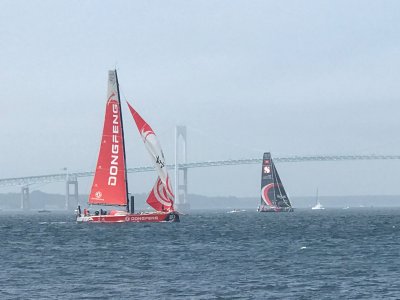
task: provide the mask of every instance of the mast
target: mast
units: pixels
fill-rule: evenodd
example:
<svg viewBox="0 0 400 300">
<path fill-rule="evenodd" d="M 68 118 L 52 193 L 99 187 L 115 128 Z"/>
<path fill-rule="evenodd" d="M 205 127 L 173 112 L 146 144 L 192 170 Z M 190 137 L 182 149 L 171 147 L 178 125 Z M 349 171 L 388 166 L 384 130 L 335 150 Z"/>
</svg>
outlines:
<svg viewBox="0 0 400 300">
<path fill-rule="evenodd" d="M 124 127 L 123 123 L 124 125 L 122 114 L 122 108 L 120 96 L 119 84 L 117 74 L 116 68 L 114 71 L 115 75 L 117 89 L 119 106 L 120 107 L 119 112 L 121 123 L 122 138 L 123 154 L 123 158 L 125 169 L 124 167 L 125 177 L 125 185 L 127 201 L 127 205 L 126 208 L 129 213 L 129 203 L 128 184 L 127 175 L 126 156 L 125 146 Z"/>
</svg>

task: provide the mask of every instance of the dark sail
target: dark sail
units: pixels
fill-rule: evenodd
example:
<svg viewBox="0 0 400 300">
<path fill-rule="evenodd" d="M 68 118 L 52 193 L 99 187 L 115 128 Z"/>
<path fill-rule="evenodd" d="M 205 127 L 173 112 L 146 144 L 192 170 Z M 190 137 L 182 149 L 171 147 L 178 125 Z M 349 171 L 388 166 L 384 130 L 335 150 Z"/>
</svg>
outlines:
<svg viewBox="0 0 400 300">
<path fill-rule="evenodd" d="M 265 152 L 263 158 L 262 166 L 261 183 L 261 203 L 258 211 L 292 211 L 291 203 L 285 190 L 276 168 L 274 163 L 269 152 Z"/>
</svg>

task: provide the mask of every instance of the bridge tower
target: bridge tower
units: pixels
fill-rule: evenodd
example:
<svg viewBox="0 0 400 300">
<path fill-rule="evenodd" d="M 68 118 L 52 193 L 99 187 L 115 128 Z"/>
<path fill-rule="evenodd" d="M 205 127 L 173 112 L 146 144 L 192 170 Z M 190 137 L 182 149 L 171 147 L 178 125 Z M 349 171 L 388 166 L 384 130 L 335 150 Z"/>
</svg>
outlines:
<svg viewBox="0 0 400 300">
<path fill-rule="evenodd" d="M 187 168 L 182 168 L 178 166 L 181 164 L 186 164 L 187 160 L 187 141 L 186 126 L 176 126 L 175 135 L 175 199 L 176 209 L 182 211 L 189 210 L 190 206 L 187 197 Z"/>
<path fill-rule="evenodd" d="M 29 190 L 29 186 L 27 185 L 21 187 L 21 209 L 24 210 L 29 210 L 30 208 Z"/>
<path fill-rule="evenodd" d="M 78 188 L 78 184 L 77 177 L 75 176 L 67 175 L 66 180 L 66 188 L 65 205 L 65 209 L 70 211 L 71 207 L 71 201 L 73 201 L 74 208 L 76 208 L 79 202 Z M 73 194 L 71 194 L 71 185 L 73 188 Z"/>
</svg>

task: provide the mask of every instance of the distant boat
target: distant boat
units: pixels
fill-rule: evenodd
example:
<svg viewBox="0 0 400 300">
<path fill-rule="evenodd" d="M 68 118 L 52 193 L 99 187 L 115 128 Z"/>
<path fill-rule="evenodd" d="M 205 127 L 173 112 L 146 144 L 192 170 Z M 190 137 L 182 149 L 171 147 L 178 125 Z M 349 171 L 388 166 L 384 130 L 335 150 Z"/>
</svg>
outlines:
<svg viewBox="0 0 400 300">
<path fill-rule="evenodd" d="M 229 213 L 235 213 L 244 212 L 247 210 L 234 209 L 233 210 L 226 212 Z"/>
<path fill-rule="evenodd" d="M 131 222 L 179 222 L 179 215 L 174 208 L 174 196 L 163 153 L 154 131 L 131 106 L 127 103 L 146 148 L 150 155 L 155 169 L 158 175 L 156 182 L 147 199 L 147 203 L 154 208 L 155 212 L 134 213 L 133 197 L 129 199 L 125 150 L 125 142 L 123 122 L 117 71 L 109 71 L 108 80 L 108 90 L 103 131 L 96 169 L 91 190 L 88 201 L 89 205 L 113 206 L 118 207 L 107 211 L 100 209 L 91 213 L 86 208 L 82 211 L 79 205 L 77 209 L 76 222 L 95 222 L 108 223 Z"/>
<path fill-rule="evenodd" d="M 266 152 L 263 156 L 262 168 L 261 181 L 261 195 L 260 204 L 257 210 L 259 212 L 293 212 L 293 208 L 286 192 L 284 188 L 278 173 L 270 153 Z"/>
<path fill-rule="evenodd" d="M 318 190 L 317 188 L 316 197 L 316 203 L 312 208 L 312 210 L 323 210 L 325 209 L 322 205 L 319 200 Z"/>
<path fill-rule="evenodd" d="M 50 210 L 42 209 L 37 211 L 39 212 L 37 213 L 51 213 L 51 211 Z"/>
</svg>

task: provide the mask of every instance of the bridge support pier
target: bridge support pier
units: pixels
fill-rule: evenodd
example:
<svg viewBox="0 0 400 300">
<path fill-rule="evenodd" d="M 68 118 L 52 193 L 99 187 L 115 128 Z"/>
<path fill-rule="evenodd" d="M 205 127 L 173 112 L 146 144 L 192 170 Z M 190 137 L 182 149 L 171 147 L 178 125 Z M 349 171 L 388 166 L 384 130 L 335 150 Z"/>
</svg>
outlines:
<svg viewBox="0 0 400 300">
<path fill-rule="evenodd" d="M 176 126 L 175 135 L 175 203 L 177 211 L 186 211 L 190 209 L 190 205 L 187 198 L 187 168 L 180 168 L 179 165 L 182 164 L 186 164 L 187 160 L 187 153 L 186 126 Z"/>
<path fill-rule="evenodd" d="M 30 208 L 29 190 L 29 186 L 23 186 L 21 189 L 21 209 L 24 210 L 29 210 Z"/>
<path fill-rule="evenodd" d="M 66 211 L 67 210 L 70 210 L 71 208 L 71 202 L 73 202 L 73 206 L 72 208 L 75 209 L 79 203 L 78 186 L 78 182 L 76 177 L 72 178 L 71 177 L 67 177 L 66 186 L 65 206 Z M 73 188 L 73 194 L 71 194 L 71 185 Z"/>
</svg>

